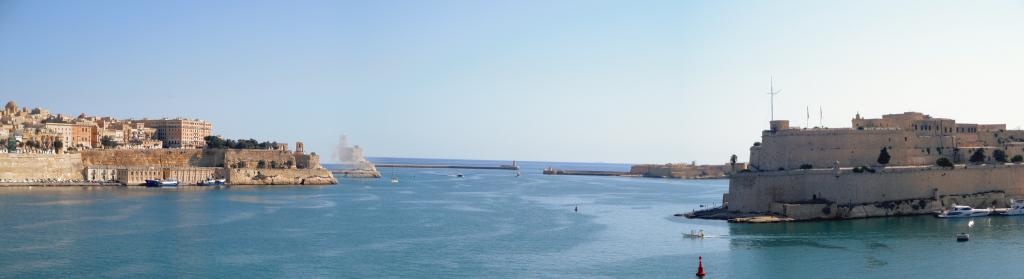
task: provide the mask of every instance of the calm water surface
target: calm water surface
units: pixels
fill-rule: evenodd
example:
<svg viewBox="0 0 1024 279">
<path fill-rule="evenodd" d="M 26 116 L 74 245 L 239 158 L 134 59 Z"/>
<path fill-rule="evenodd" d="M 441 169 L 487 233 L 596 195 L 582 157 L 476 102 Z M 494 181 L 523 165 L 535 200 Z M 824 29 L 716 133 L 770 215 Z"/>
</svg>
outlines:
<svg viewBox="0 0 1024 279">
<path fill-rule="evenodd" d="M 680 180 L 539 175 L 542 167 L 622 170 L 627 166 L 600 164 L 521 163 L 525 168 L 521 178 L 508 171 L 404 169 L 385 170 L 385 176 L 396 175 L 402 182 L 393 185 L 387 180 L 343 180 L 341 185 L 316 187 L 238 187 L 208 190 L 122 189 L 0 189 L 0 277 L 20 278 L 33 277 L 267 277 L 522 278 L 692 278 L 698 256 L 704 256 L 709 278 L 763 278 L 980 277 L 1021 278 L 1024 271 L 1018 259 L 1024 257 L 1024 217 L 978 218 L 969 243 L 955 243 L 953 234 L 967 229 L 965 220 L 941 220 L 929 216 L 763 225 L 729 224 L 722 221 L 680 219 L 671 215 L 696 208 L 697 204 L 719 201 L 727 188 L 727 180 Z M 703 240 L 685 239 L 680 234 L 693 229 L 703 229 L 709 237 Z"/>
</svg>

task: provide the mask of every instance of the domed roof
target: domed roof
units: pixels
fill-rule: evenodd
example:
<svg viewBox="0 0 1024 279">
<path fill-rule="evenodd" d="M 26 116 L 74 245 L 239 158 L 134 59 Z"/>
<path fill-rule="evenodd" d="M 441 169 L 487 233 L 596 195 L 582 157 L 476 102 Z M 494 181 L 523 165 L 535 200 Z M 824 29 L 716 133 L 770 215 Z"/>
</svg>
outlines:
<svg viewBox="0 0 1024 279">
<path fill-rule="evenodd" d="M 12 110 L 17 110 L 17 106 L 15 102 L 13 101 L 9 101 L 5 106 L 5 110 L 11 111 Z"/>
</svg>

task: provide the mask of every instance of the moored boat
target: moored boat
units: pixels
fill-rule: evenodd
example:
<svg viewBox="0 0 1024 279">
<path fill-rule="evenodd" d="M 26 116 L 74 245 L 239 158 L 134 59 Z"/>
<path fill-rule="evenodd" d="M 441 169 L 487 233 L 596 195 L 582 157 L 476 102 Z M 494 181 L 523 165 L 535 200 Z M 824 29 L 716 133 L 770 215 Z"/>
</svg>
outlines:
<svg viewBox="0 0 1024 279">
<path fill-rule="evenodd" d="M 965 242 L 969 240 L 969 234 L 965 233 L 958 233 L 956 237 L 957 242 Z"/>
<path fill-rule="evenodd" d="M 1010 202 L 1010 208 L 1006 211 L 1002 213 L 1002 215 L 1009 216 L 1020 215 L 1024 215 L 1024 200 L 1019 200 L 1011 199 Z"/>
<path fill-rule="evenodd" d="M 954 204 L 952 208 L 948 210 L 943 211 L 936 216 L 942 218 L 958 218 L 977 217 L 986 216 L 990 215 L 993 211 L 991 208 L 985 209 L 976 209 L 969 206 L 959 205 Z"/>
<path fill-rule="evenodd" d="M 166 179 L 164 180 L 160 180 L 160 187 L 164 187 L 169 188 L 177 187 L 179 185 L 179 181 L 176 179 Z"/>
</svg>

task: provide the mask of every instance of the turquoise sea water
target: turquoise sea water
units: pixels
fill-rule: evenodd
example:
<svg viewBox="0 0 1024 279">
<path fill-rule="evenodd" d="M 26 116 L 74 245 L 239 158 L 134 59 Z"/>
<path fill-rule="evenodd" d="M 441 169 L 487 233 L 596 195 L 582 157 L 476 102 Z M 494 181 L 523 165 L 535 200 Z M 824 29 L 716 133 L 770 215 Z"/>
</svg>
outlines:
<svg viewBox="0 0 1024 279">
<path fill-rule="evenodd" d="M 732 224 L 711 220 L 689 220 L 671 216 L 718 200 L 727 189 L 726 180 L 684 180 L 540 175 L 541 167 L 624 170 L 627 166 L 602 164 L 522 163 L 524 176 L 516 178 L 511 171 L 405 169 L 385 170 L 385 176 L 398 176 L 398 185 L 385 180 L 342 180 L 342 185 L 314 187 L 236 187 L 198 191 L 153 189 L 66 188 L 0 189 L 0 277 L 15 278 L 52 277 L 135 277 L 158 278 L 187 277 L 312 278 L 693 278 L 699 256 L 704 256 L 708 278 L 781 278 L 972 277 L 1020 278 L 1024 271 L 1018 260 L 1024 253 L 1024 217 L 978 218 L 969 243 L 955 243 L 954 233 L 967 230 L 966 220 L 942 220 L 930 216 L 780 224 Z M 709 236 L 703 240 L 682 238 L 681 233 L 700 228 Z"/>
</svg>

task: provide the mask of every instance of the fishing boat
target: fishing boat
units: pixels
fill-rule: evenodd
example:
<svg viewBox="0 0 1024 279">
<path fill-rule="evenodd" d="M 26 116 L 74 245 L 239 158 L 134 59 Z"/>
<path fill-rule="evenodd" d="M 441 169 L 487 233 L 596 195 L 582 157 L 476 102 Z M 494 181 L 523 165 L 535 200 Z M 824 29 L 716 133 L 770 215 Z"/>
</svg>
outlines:
<svg viewBox="0 0 1024 279">
<path fill-rule="evenodd" d="M 202 181 L 197 184 L 200 186 L 218 186 L 225 185 L 225 180 L 223 179 L 207 179 L 209 180 Z"/>
<path fill-rule="evenodd" d="M 152 179 L 150 180 L 145 180 L 147 188 L 148 187 L 176 187 L 179 185 L 179 181 L 176 179 L 163 179 L 155 180 L 157 179 Z"/>
<path fill-rule="evenodd" d="M 179 181 L 176 179 L 166 179 L 160 181 L 160 187 L 169 188 L 175 188 L 179 185 Z"/>
<path fill-rule="evenodd" d="M 688 234 L 686 233 L 683 234 L 684 237 L 691 238 L 704 238 L 704 234 L 703 230 L 691 230 Z"/>
<path fill-rule="evenodd" d="M 458 173 L 457 172 L 456 177 L 460 178 L 464 177 L 464 175 L 460 173 Z"/>
<path fill-rule="evenodd" d="M 1010 208 L 1006 211 L 1002 213 L 1002 215 L 1009 216 L 1020 215 L 1024 215 L 1024 200 L 1019 200 L 1011 199 L 1010 202 Z"/>
<path fill-rule="evenodd" d="M 990 215 L 994 211 L 990 208 L 984 209 L 976 209 L 969 206 L 959 205 L 954 204 L 952 209 L 943 211 L 938 214 L 937 217 L 942 218 L 962 218 L 975 217 L 986 216 Z"/>
</svg>

